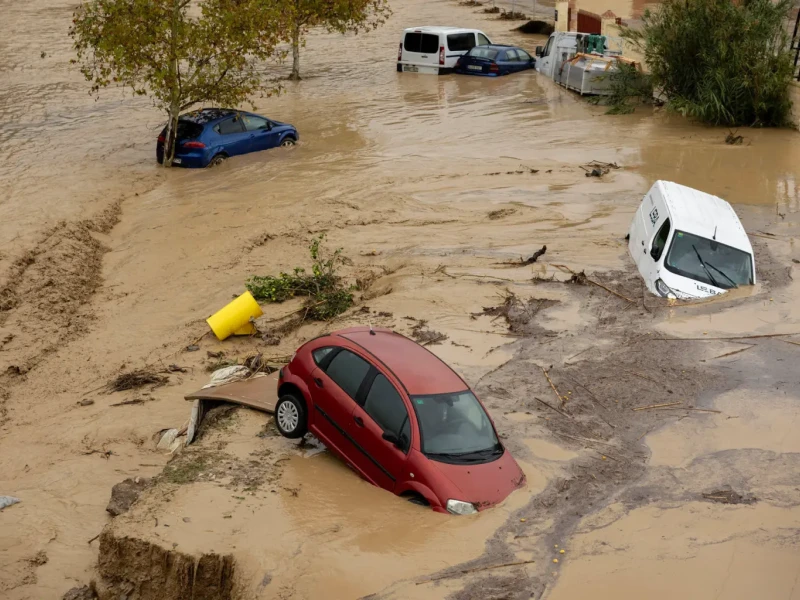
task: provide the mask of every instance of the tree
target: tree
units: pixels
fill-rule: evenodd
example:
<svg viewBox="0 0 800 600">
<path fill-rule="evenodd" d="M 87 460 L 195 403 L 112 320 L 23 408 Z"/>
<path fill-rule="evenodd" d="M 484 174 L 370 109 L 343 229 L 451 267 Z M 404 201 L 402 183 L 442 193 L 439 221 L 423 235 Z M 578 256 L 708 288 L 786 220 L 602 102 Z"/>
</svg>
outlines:
<svg viewBox="0 0 800 600">
<path fill-rule="evenodd" d="M 272 93 L 278 88 L 273 81 L 269 87 L 259 61 L 274 55 L 281 38 L 279 14 L 268 10 L 255 0 L 88 0 L 76 9 L 70 31 L 81 72 L 92 84 L 91 93 L 96 94 L 103 88 L 114 85 L 130 89 L 134 94 L 151 97 L 155 105 L 165 111 L 168 117 L 163 165 L 172 165 L 179 114 L 200 102 L 235 106 L 251 98 L 258 91 Z"/>
<path fill-rule="evenodd" d="M 293 64 L 290 79 L 300 80 L 300 47 L 305 45 L 305 37 L 311 28 L 320 26 L 343 34 L 348 32 L 357 33 L 374 29 L 383 24 L 391 13 L 388 0 L 271 0 L 279 6 L 291 43 Z"/>
<path fill-rule="evenodd" d="M 668 106 L 683 114 L 714 125 L 741 126 L 781 126 L 788 123 L 791 109 L 789 87 L 792 76 L 792 59 L 785 27 L 793 0 L 667 0 L 659 7 L 644 14 L 642 28 L 624 30 L 623 35 L 643 51 L 655 88 L 665 96 Z"/>
</svg>

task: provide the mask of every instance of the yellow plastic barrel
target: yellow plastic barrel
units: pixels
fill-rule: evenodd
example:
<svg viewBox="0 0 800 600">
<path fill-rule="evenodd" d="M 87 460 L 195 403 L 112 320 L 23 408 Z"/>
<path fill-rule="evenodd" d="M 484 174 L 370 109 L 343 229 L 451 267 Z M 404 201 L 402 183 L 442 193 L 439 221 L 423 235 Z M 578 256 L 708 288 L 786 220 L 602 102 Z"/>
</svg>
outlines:
<svg viewBox="0 0 800 600">
<path fill-rule="evenodd" d="M 250 323 L 250 318 L 258 318 L 264 313 L 249 291 L 238 297 L 209 318 L 206 321 L 218 339 L 223 340 L 232 335 L 251 335 L 255 330 L 254 324 Z"/>
</svg>

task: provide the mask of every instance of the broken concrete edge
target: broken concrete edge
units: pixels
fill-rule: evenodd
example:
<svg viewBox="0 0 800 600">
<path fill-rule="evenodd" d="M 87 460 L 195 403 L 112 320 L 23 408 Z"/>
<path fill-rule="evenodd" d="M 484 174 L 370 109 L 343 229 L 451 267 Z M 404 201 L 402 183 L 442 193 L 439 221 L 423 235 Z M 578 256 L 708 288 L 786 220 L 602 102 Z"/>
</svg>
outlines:
<svg viewBox="0 0 800 600">
<path fill-rule="evenodd" d="M 130 508 L 138 499 L 142 492 L 150 483 L 151 479 L 142 477 L 128 478 L 113 486 L 110 500 L 105 510 L 113 517 L 126 513 Z"/>
<path fill-rule="evenodd" d="M 102 578 L 98 585 L 101 589 L 101 597 L 121 594 L 141 600 L 230 600 L 233 594 L 235 565 L 233 555 L 225 554 L 207 553 L 197 556 L 164 547 L 151 542 L 126 536 L 118 537 L 110 524 L 101 534 L 98 561 L 98 571 Z"/>
</svg>

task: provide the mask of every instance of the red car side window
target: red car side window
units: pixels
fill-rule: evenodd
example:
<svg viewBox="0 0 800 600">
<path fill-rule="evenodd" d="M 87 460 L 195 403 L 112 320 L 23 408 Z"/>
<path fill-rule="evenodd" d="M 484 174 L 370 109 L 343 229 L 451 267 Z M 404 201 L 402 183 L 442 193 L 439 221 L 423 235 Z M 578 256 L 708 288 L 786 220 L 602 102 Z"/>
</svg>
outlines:
<svg viewBox="0 0 800 600">
<path fill-rule="evenodd" d="M 366 413 L 386 432 L 394 433 L 402 443 L 405 450 L 410 442 L 409 431 L 408 412 L 401 396 L 383 374 L 377 374 L 365 399 L 363 407 Z"/>
<path fill-rule="evenodd" d="M 361 385 L 371 366 L 363 359 L 351 352 L 343 349 L 334 356 L 326 370 L 327 375 L 346 393 L 355 400 L 356 396 Z"/>
<path fill-rule="evenodd" d="M 329 357 L 333 351 L 340 349 L 336 347 L 328 346 L 330 347 L 326 347 L 318 348 L 312 351 L 313 358 L 316 365 L 321 367 L 324 369 L 330 361 L 329 359 L 326 363 L 325 359 Z M 334 358 L 331 355 L 330 358 Z"/>
</svg>

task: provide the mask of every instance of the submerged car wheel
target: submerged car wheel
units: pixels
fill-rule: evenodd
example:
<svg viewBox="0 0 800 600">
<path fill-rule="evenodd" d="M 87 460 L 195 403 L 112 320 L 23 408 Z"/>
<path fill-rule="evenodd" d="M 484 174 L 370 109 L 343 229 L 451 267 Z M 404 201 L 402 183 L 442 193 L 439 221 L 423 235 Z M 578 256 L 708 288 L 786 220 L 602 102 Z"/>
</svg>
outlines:
<svg viewBox="0 0 800 600">
<path fill-rule="evenodd" d="M 291 394 L 286 394 L 279 399 L 275 409 L 275 420 L 277 428 L 282 435 L 288 438 L 301 438 L 307 431 L 307 422 L 306 409 L 303 402 Z"/>
<path fill-rule="evenodd" d="M 296 145 L 296 141 L 295 139 L 291 137 L 287 137 L 281 142 L 280 146 L 284 148 L 291 147 Z"/>
<path fill-rule="evenodd" d="M 221 165 L 227 160 L 227 156 L 223 154 L 216 154 L 211 160 L 208 165 L 208 167 L 212 167 Z"/>
</svg>

